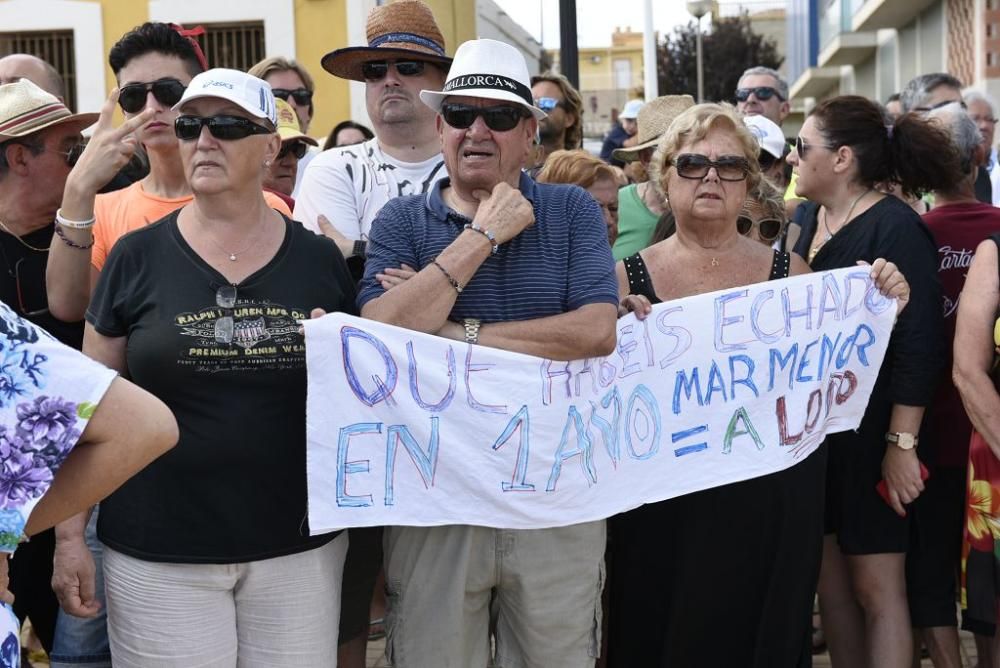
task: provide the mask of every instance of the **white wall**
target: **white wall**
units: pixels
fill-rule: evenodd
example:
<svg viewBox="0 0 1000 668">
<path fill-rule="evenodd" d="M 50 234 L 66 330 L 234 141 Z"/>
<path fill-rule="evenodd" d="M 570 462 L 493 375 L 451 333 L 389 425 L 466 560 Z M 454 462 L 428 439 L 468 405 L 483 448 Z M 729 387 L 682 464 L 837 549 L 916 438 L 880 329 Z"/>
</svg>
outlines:
<svg viewBox="0 0 1000 668">
<path fill-rule="evenodd" d="M 101 108 L 108 92 L 108 87 L 105 77 L 105 57 L 103 41 L 102 8 L 100 4 L 67 0 L 0 0 L 0 32 L 73 30 L 74 56 L 76 68 L 76 96 L 78 111 L 96 111 Z"/>
</svg>

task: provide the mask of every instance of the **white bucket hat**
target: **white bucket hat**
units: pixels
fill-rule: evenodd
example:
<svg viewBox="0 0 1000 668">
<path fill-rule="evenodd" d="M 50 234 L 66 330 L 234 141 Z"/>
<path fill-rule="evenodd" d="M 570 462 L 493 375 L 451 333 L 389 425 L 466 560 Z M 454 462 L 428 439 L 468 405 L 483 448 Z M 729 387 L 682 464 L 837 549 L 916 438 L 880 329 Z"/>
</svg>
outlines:
<svg viewBox="0 0 1000 668">
<path fill-rule="evenodd" d="M 513 102 L 526 107 L 538 121 L 545 118 L 547 114 L 533 105 L 533 97 L 529 83 L 530 79 L 523 55 L 513 46 L 491 39 L 465 41 L 457 50 L 445 84 L 441 91 L 424 90 L 420 91 L 420 99 L 433 110 L 439 111 L 443 100 L 450 96 L 466 96 Z"/>
<path fill-rule="evenodd" d="M 238 70 L 219 68 L 214 68 L 196 75 L 188 85 L 181 99 L 172 109 L 176 111 L 183 105 L 192 100 L 209 97 L 227 100 L 238 106 L 257 118 L 270 120 L 273 125 L 277 126 L 276 104 L 270 85 L 263 80 Z"/>
</svg>

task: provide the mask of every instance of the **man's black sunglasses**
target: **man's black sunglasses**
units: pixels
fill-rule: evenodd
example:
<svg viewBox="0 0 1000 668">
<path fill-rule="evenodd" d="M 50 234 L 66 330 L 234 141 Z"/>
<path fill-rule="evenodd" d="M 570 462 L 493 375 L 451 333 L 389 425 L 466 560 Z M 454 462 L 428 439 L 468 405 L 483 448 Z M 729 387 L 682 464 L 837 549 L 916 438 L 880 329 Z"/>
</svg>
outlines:
<svg viewBox="0 0 1000 668">
<path fill-rule="evenodd" d="M 395 66 L 397 73 L 402 76 L 417 76 L 424 72 L 426 64 L 424 61 L 414 60 L 383 61 L 369 61 L 362 64 L 362 74 L 366 81 L 376 81 L 380 80 L 386 76 L 390 64 Z"/>
<path fill-rule="evenodd" d="M 450 126 L 457 129 L 466 129 L 474 124 L 476 117 L 481 116 L 489 129 L 498 132 L 505 132 L 511 130 L 517 126 L 521 120 L 530 116 L 530 112 L 520 107 L 505 105 L 498 106 L 482 107 L 453 103 L 444 103 L 441 107 L 441 114 L 445 122 Z"/>
<path fill-rule="evenodd" d="M 752 92 L 759 101 L 768 101 L 772 96 L 776 96 L 781 102 L 786 100 L 774 87 L 760 86 L 762 87 L 742 88 L 737 89 L 735 96 L 738 102 L 746 102 Z"/>
<path fill-rule="evenodd" d="M 305 88 L 289 89 L 277 88 L 273 88 L 272 92 L 275 97 L 287 101 L 291 97 L 298 106 L 305 106 L 311 104 L 313 96 L 313 92 Z"/>
<path fill-rule="evenodd" d="M 308 149 L 306 143 L 301 141 L 290 141 L 283 144 L 276 158 L 278 161 L 290 154 L 294 155 L 298 159 L 302 159 L 305 155 Z"/>
<path fill-rule="evenodd" d="M 201 134 L 202 127 L 207 126 L 211 135 L 217 139 L 224 140 L 238 140 L 253 135 L 273 134 L 273 130 L 253 122 L 245 118 L 236 116 L 220 115 L 208 117 L 187 116 L 176 117 L 174 124 L 175 135 L 181 140 L 187 141 L 196 140 Z"/>
<path fill-rule="evenodd" d="M 145 106 L 148 94 L 151 90 L 156 100 L 168 107 L 172 107 L 179 102 L 187 86 L 174 78 L 165 78 L 152 82 L 129 84 L 120 88 L 118 102 L 123 111 L 127 113 L 139 113 Z"/>
</svg>

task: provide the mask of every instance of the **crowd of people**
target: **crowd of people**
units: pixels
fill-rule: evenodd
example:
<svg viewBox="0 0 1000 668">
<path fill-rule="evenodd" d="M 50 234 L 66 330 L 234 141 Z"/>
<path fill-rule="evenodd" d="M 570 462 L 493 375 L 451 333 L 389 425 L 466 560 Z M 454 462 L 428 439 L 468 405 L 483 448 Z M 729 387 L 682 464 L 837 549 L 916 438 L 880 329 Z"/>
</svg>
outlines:
<svg viewBox="0 0 1000 668">
<path fill-rule="evenodd" d="M 375 6 L 366 20 L 367 44 L 335 49 L 318 64 L 332 76 L 364 83 L 370 128 L 348 119 L 316 138 L 313 78 L 301 62 L 272 56 L 244 72 L 211 66 L 190 29 L 151 21 L 123 34 L 107 56 L 117 83 L 98 113 L 71 114 L 56 70 L 28 53 L 0 58 L 0 290 L 0 488 L 21 521 L 4 526 L 13 612 L 31 625 L 54 666 L 364 666 L 369 636 L 386 635 L 386 659 L 396 667 L 808 667 L 817 644 L 828 648 L 833 665 L 848 668 L 909 668 L 925 650 L 937 668 L 960 667 L 958 623 L 976 634 L 979 668 L 999 668 L 1000 398 L 993 376 L 1000 347 L 1000 172 L 994 140 L 998 109 L 991 97 L 942 72 L 918 76 L 885 105 L 859 96 L 836 96 L 813 107 L 795 138 L 781 131 L 790 110 L 788 84 L 771 68 L 747 68 L 731 99 L 699 104 L 686 94 L 628 101 L 597 157 L 582 150 L 584 108 L 579 92 L 558 72 L 531 76 L 519 50 L 498 40 L 472 39 L 450 53 L 430 8 L 419 0 Z M 600 357 L 615 350 L 618 317 L 646 317 L 658 302 L 862 263 L 897 308 L 896 324 L 859 429 L 829 435 L 815 453 L 787 470 L 646 505 L 605 520 L 529 531 L 475 526 L 391 526 L 310 535 L 306 518 L 306 365 L 301 320 L 337 311 L 463 342 L 560 360 Z M 17 650 L 0 637 L 0 657 L 7 661 Z"/>
</svg>

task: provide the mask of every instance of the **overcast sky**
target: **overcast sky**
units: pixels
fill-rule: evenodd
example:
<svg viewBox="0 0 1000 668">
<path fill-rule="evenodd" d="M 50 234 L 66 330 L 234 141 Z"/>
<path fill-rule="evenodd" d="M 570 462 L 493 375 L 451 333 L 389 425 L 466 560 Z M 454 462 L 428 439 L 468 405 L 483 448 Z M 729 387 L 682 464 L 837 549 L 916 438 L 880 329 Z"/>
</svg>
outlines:
<svg viewBox="0 0 1000 668">
<path fill-rule="evenodd" d="M 624 29 L 630 25 L 633 31 L 642 32 L 644 24 L 643 8 L 645 0 L 576 0 L 577 16 L 578 43 L 580 47 L 609 46 L 611 42 L 611 35 L 617 25 Z M 495 0 L 500 7 L 526 30 L 542 41 L 546 48 L 557 48 L 559 44 L 559 0 Z M 653 0 L 653 27 L 662 36 L 672 31 L 675 26 L 685 23 L 691 19 L 685 8 L 685 0 Z"/>
</svg>

